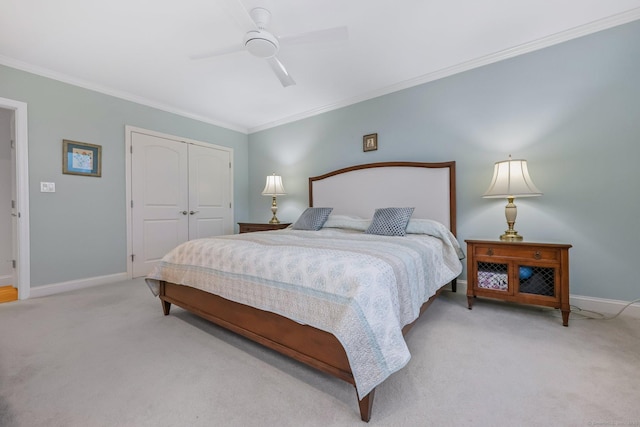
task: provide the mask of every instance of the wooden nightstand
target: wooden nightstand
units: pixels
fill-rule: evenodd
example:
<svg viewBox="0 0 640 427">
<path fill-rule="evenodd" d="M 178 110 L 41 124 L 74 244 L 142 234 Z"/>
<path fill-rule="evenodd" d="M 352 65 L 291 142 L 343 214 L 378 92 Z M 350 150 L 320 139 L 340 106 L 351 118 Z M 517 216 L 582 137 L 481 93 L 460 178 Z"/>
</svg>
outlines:
<svg viewBox="0 0 640 427">
<path fill-rule="evenodd" d="M 495 298 L 507 301 L 560 308 L 564 326 L 568 326 L 570 309 L 569 300 L 569 249 L 571 245 L 563 244 L 470 240 L 464 240 L 467 244 L 467 290 L 468 308 L 471 309 L 476 296 Z"/>
<path fill-rule="evenodd" d="M 239 227 L 239 233 L 244 233 L 262 231 L 276 230 L 283 229 L 292 224 L 290 223 L 280 223 L 276 224 L 266 223 L 238 223 Z"/>
</svg>

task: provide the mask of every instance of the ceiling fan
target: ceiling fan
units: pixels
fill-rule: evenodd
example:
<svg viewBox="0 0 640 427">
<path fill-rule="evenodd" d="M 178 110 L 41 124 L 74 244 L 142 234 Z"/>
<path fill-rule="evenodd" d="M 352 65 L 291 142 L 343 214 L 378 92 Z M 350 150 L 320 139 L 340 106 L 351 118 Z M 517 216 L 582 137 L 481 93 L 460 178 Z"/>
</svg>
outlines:
<svg viewBox="0 0 640 427">
<path fill-rule="evenodd" d="M 226 3 L 226 10 L 241 28 L 246 31 L 242 43 L 203 54 L 191 56 L 191 59 L 201 59 L 219 56 L 237 52 L 246 51 L 256 57 L 265 59 L 284 87 L 295 85 L 296 83 L 277 56 L 281 45 L 338 41 L 342 41 L 348 39 L 348 29 L 344 26 L 287 36 L 276 36 L 267 30 L 272 15 L 266 8 L 256 7 L 247 12 L 243 5 L 239 2 Z"/>
</svg>

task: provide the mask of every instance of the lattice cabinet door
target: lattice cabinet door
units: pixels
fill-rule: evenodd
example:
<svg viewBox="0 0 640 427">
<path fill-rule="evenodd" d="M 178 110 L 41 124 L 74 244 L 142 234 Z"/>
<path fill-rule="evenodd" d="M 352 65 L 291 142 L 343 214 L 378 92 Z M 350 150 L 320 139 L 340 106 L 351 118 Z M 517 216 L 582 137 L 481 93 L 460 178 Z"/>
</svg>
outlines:
<svg viewBox="0 0 640 427">
<path fill-rule="evenodd" d="M 468 306 L 470 310 L 476 297 L 490 297 L 519 303 L 532 304 L 558 308 L 562 311 L 563 323 L 567 327 L 569 314 L 569 274 L 568 251 L 572 245 L 541 243 L 466 240 L 467 244 L 468 276 L 467 287 Z"/>
<path fill-rule="evenodd" d="M 544 267 L 532 265 L 516 265 L 517 270 L 516 283 L 518 284 L 517 291 L 518 293 L 529 296 L 533 298 L 538 297 L 542 298 L 547 297 L 555 299 L 559 297 L 556 284 L 561 279 L 557 276 L 559 272 L 557 268 L 549 267 Z"/>
</svg>

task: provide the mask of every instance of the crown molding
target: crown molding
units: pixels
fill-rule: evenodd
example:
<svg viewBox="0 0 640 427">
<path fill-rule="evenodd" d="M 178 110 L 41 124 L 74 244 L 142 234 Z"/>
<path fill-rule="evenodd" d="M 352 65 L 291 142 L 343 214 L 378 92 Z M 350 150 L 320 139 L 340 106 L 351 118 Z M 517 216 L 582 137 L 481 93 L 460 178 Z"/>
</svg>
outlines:
<svg viewBox="0 0 640 427">
<path fill-rule="evenodd" d="M 0 64 L 33 74 L 51 79 L 121 99 L 184 117 L 242 133 L 247 135 L 248 129 L 239 125 L 220 121 L 186 111 L 178 109 L 172 106 L 149 100 L 149 99 L 86 81 L 44 68 L 35 66 L 6 56 L 0 55 Z"/>
<path fill-rule="evenodd" d="M 621 25 L 640 19 L 640 7 L 628 11 L 595 21 L 516 46 L 445 68 L 364 94 L 320 107 L 301 113 L 254 127 L 248 129 L 249 134 L 289 123 L 341 108 L 388 94 L 447 77 L 466 71 L 538 50 Z"/>
<path fill-rule="evenodd" d="M 213 125 L 245 134 L 250 134 L 314 116 L 416 86 L 457 74 L 463 72 L 541 49 L 640 19 L 640 7 L 628 11 L 595 21 L 530 42 L 477 58 L 360 95 L 346 99 L 253 127 L 244 127 L 237 124 L 224 122 L 182 110 L 126 92 L 99 85 L 0 55 L 0 64 L 34 74 L 139 104 L 184 117 Z"/>
</svg>

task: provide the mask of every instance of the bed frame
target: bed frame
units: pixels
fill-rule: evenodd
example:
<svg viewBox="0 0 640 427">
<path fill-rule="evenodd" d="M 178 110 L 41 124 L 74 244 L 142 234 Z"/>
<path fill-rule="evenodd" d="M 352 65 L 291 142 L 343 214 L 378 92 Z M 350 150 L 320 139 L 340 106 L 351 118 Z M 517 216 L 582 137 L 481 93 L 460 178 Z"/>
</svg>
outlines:
<svg viewBox="0 0 640 427">
<path fill-rule="evenodd" d="M 448 226 L 455 235 L 456 228 L 455 189 L 455 162 L 429 163 L 405 162 L 386 162 L 361 165 L 342 169 L 309 179 L 309 206 L 332 206 L 336 214 L 345 213 L 356 214 L 363 217 L 372 217 L 375 208 L 394 206 L 415 206 L 414 217 L 436 219 Z M 345 381 L 355 386 L 353 375 L 344 349 L 336 337 L 329 333 L 307 325 L 302 325 L 285 317 L 228 300 L 201 290 L 167 282 L 160 282 L 159 294 L 164 314 L 168 315 L 173 304 L 278 352 Z M 371 415 L 375 389 L 359 401 L 361 420 L 369 422 Z M 421 314 L 441 292 L 442 288 L 421 307 Z M 403 328 L 403 334 L 407 333 L 415 322 Z M 452 291 L 456 290 L 455 279 L 452 283 Z M 353 210 L 354 203 L 358 205 L 358 211 Z"/>
</svg>

